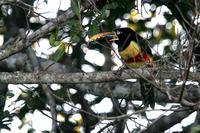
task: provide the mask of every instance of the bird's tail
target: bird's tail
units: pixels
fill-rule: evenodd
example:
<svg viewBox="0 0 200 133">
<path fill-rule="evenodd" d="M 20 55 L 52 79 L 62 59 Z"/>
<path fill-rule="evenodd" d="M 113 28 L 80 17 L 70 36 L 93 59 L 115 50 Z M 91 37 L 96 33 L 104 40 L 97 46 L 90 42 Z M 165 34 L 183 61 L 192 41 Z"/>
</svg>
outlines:
<svg viewBox="0 0 200 133">
<path fill-rule="evenodd" d="M 143 104 L 146 106 L 144 107 L 148 107 L 150 104 L 150 106 L 153 110 L 155 106 L 155 101 L 154 90 L 154 86 L 152 84 L 145 80 L 141 78 L 142 79 L 139 79 L 140 84 L 141 88 L 140 91 L 141 89 L 141 94 L 143 98 Z"/>
</svg>

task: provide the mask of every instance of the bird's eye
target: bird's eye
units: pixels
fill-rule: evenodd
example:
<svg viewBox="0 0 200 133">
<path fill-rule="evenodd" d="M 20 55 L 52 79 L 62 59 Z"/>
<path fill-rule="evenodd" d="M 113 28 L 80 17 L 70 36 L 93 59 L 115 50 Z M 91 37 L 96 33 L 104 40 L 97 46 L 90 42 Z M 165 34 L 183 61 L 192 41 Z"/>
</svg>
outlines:
<svg viewBox="0 0 200 133">
<path fill-rule="evenodd" d="M 122 34 L 121 33 L 121 32 L 117 30 L 116 33 L 118 35 Z"/>
</svg>

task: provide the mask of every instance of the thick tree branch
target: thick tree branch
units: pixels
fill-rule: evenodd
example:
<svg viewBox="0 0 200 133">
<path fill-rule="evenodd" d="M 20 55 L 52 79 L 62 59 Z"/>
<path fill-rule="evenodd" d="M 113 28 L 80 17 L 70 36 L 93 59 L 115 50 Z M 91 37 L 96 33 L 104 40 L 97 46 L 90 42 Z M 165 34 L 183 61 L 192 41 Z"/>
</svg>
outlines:
<svg viewBox="0 0 200 133">
<path fill-rule="evenodd" d="M 136 78 L 139 76 L 137 74 L 133 74 L 132 70 L 123 70 L 122 74 L 121 76 L 117 75 L 112 71 L 104 72 L 82 73 L 53 73 L 49 72 L 33 73 L 24 73 L 18 72 L 14 73 L 10 73 L 4 72 L 6 73 L 0 73 L 0 82 L 5 83 L 12 83 L 16 84 L 21 83 L 62 83 L 68 87 L 66 88 L 71 87 L 84 92 L 86 93 L 90 93 L 96 95 L 106 97 L 123 98 L 133 100 L 141 100 L 140 90 L 139 92 L 140 85 L 136 82 L 130 82 L 124 81 L 125 79 Z M 186 106 L 193 106 L 196 104 L 195 103 L 199 101 L 199 96 L 200 92 L 198 87 L 194 85 L 187 85 L 186 88 L 186 92 L 184 95 L 184 99 L 181 104 L 185 105 Z M 172 87 L 168 87 L 171 88 L 168 93 L 174 98 L 170 99 L 166 94 L 167 93 L 159 92 L 156 88 L 156 101 L 159 102 L 178 102 L 179 104 L 178 97 L 179 93 L 177 93 L 181 86 L 176 86 Z M 149 76 L 144 74 L 145 70 L 138 69 L 138 73 L 140 71 L 143 72 L 144 76 Z M 186 101 L 189 101 L 193 103 L 189 103 Z M 166 90 L 168 89 L 164 88 L 162 89 Z"/>
<path fill-rule="evenodd" d="M 107 82 L 123 80 L 130 79 L 136 79 L 142 77 L 139 75 L 141 75 L 147 79 L 152 78 L 152 73 L 155 71 L 151 69 L 130 69 L 128 70 L 123 70 L 121 75 L 116 74 L 116 71 L 95 72 L 87 73 L 82 72 L 78 73 L 57 73 L 51 72 L 53 73 L 46 72 L 34 73 L 14 72 L 16 73 L 2 72 L 0 74 L 0 82 L 3 83 L 10 83 L 14 84 L 27 83 L 63 83 L 67 84 L 88 83 L 94 83 Z M 179 71 L 175 70 L 167 70 L 164 71 L 160 71 L 156 74 L 159 80 L 160 79 L 181 79 L 181 76 Z M 188 80 L 199 81 L 200 81 L 200 73 L 196 72 L 197 73 L 191 72 L 189 74 Z"/>
<path fill-rule="evenodd" d="M 54 81 L 48 83 L 58 82 L 56 75 L 64 75 L 62 83 L 67 86 L 65 88 L 71 87 L 86 93 L 90 93 L 94 95 L 105 97 L 109 97 L 122 98 L 133 100 L 141 100 L 140 90 L 140 86 L 138 82 L 128 82 L 123 79 L 130 78 L 138 78 L 136 73 L 134 77 L 134 72 L 131 70 L 123 70 L 121 76 L 116 74 L 113 71 L 101 73 L 103 72 L 93 73 L 93 74 L 101 77 L 101 80 L 95 79 L 95 77 L 90 77 L 91 81 L 88 78 L 87 84 L 81 82 L 84 82 L 79 78 L 80 80 L 75 79 L 84 73 L 73 73 L 82 71 L 73 67 L 67 67 L 67 66 L 44 59 L 38 58 L 41 68 L 49 73 L 49 75 L 54 75 Z M 7 69 L 4 71 L 14 71 L 22 69 L 26 71 L 30 71 L 28 65 L 30 62 L 25 54 L 16 54 L 0 62 L 0 69 L 2 70 Z M 192 85 L 186 85 L 186 93 L 184 94 L 184 98 L 189 101 L 196 102 L 199 100 L 199 96 L 200 94 L 198 86 Z M 157 79 L 161 81 L 167 78 L 172 79 L 176 78 L 177 80 L 178 75 L 176 75 L 177 69 L 175 74 L 172 70 L 166 70 L 159 73 L 160 74 L 154 74 L 158 77 Z M 12 79 L 8 79 L 8 76 L 4 81 L 10 80 L 16 84 L 21 82 L 21 78 L 26 78 L 26 74 L 32 76 L 27 79 L 31 79 L 31 83 L 33 77 L 38 77 L 37 73 L 25 73 L 16 79 L 16 75 L 8 73 Z M 164 94 L 156 90 L 156 102 L 176 102 L 178 101 L 171 100 Z M 165 85 L 164 90 L 168 90 L 168 91 L 171 96 L 178 97 L 179 93 L 180 86 L 168 86 L 169 90 Z M 138 73 L 143 75 L 143 77 L 148 76 L 151 71 L 148 69 L 147 73 Z M 39 79 L 35 78 L 36 84 L 41 82 Z M 102 76 L 107 76 L 105 75 L 109 76 L 104 80 Z M 0 74 L 0 79 L 5 77 Z M 70 82 L 71 83 L 75 83 L 77 84 L 64 84 Z M 137 73 L 143 70 L 135 70 Z M 112 80 L 119 80 L 112 82 L 108 82 Z M 41 75 L 45 76 L 44 73 L 41 72 Z M 93 83 L 93 81 L 98 82 L 98 83 Z M 196 75 L 198 76 L 198 72 Z M 123 78 L 121 77 L 126 76 Z M 52 77 L 49 78 L 52 79 Z M 27 82 L 30 83 L 30 81 Z M 102 83 L 99 83 L 101 81 Z M 103 82 L 102 81 L 107 81 Z"/>
</svg>

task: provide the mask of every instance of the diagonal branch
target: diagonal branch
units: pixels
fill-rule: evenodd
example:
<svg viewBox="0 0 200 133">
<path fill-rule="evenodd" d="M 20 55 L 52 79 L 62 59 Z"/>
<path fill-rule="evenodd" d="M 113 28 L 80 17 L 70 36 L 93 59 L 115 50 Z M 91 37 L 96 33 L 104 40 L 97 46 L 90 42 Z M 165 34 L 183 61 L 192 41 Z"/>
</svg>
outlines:
<svg viewBox="0 0 200 133">
<path fill-rule="evenodd" d="M 59 25 L 63 24 L 66 20 L 71 18 L 73 15 L 71 10 L 69 8 L 64 14 L 60 15 L 57 19 L 53 20 L 50 22 L 46 24 L 37 30 L 27 37 L 27 41 L 31 43 L 27 43 L 23 41 L 25 40 L 20 40 L 16 42 L 11 42 L 15 44 L 9 45 L 4 50 L 3 48 L 0 52 L 0 60 L 2 60 L 24 49 L 25 48 L 26 48 L 32 45 L 32 43 L 33 43 L 39 39 L 44 36 L 48 33 L 54 29 Z"/>
<path fill-rule="evenodd" d="M 71 19 L 74 15 L 71 9 L 69 8 L 66 12 L 59 16 L 55 19 L 52 20 L 34 32 L 27 37 L 26 40 L 19 40 L 15 42 L 11 42 L 8 44 L 6 45 L 8 45 L 5 49 L 1 49 L 0 52 L 0 60 L 2 60 L 24 49 L 32 45 L 32 43 L 33 43 L 39 39 L 47 35 L 47 33 L 51 32 L 53 30 L 57 27 L 63 25 L 67 20 Z M 90 6 L 91 6 L 89 2 L 86 1 L 85 3 L 82 3 L 82 7 L 81 10 L 83 10 Z M 5 2 L 7 1 L 2 1 L 4 2 L 0 2 L 0 5 L 5 4 L 10 4 Z M 8 2 L 18 2 L 15 0 L 11 0 Z M 13 44 L 11 45 L 9 45 L 9 44 Z M 28 42 L 30 43 L 27 43 Z"/>
<path fill-rule="evenodd" d="M 196 111 L 192 109 L 187 107 L 182 107 L 184 108 L 181 108 L 167 116 L 164 115 L 155 120 L 152 124 L 147 127 L 148 128 L 139 132 L 141 133 L 153 132 L 152 133 L 159 131 L 159 132 L 163 132 L 176 124 L 181 122 L 182 120 L 188 116 L 193 112 Z"/>
</svg>

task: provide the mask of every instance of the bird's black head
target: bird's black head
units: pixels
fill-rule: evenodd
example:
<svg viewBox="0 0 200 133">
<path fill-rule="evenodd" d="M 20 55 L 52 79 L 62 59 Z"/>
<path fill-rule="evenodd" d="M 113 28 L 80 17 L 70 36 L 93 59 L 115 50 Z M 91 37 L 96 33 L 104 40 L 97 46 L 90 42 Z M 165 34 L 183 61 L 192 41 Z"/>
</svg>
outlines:
<svg viewBox="0 0 200 133">
<path fill-rule="evenodd" d="M 137 34 L 136 32 L 129 28 L 119 28 L 114 30 L 113 30 L 116 36 L 117 36 L 116 39 L 113 40 L 118 46 L 119 51 L 121 51 L 125 49 L 130 43 L 132 41 L 133 41 L 137 42 L 139 38 L 140 39 L 142 38 L 138 35 Z"/>
<path fill-rule="evenodd" d="M 114 42 L 118 45 L 118 49 L 119 51 L 123 51 L 125 49 L 130 45 L 131 41 L 133 41 L 137 43 L 141 46 L 143 50 L 149 52 L 147 53 L 151 53 L 151 51 L 149 47 L 147 42 L 139 35 L 133 30 L 129 28 L 117 28 L 119 29 L 114 29 L 113 32 L 105 32 L 97 34 L 89 38 L 89 42 L 95 41 L 100 39 L 105 38 L 111 42 Z"/>
</svg>

